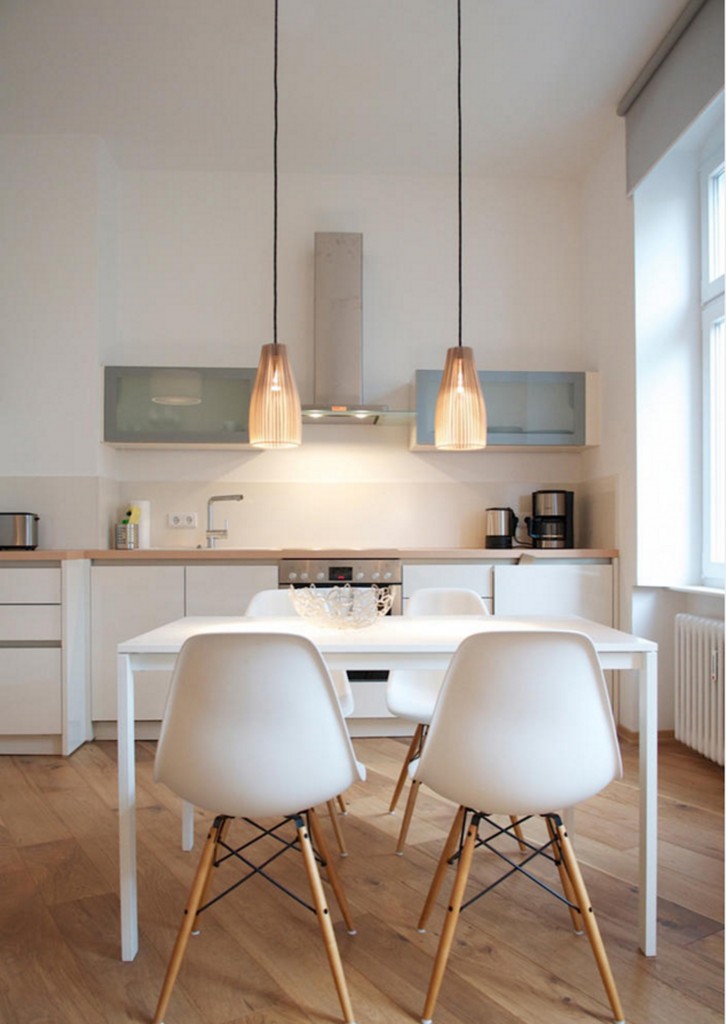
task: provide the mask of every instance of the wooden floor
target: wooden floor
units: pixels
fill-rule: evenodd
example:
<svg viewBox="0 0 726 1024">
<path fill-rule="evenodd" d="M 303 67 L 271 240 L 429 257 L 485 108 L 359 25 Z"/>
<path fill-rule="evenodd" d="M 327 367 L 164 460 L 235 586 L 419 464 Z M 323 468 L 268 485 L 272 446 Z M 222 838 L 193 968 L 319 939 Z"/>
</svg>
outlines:
<svg viewBox="0 0 726 1024">
<path fill-rule="evenodd" d="M 150 1021 L 197 856 L 179 850 L 179 816 L 175 799 L 151 780 L 154 743 L 137 745 L 140 915 L 140 953 L 133 963 L 119 962 L 115 743 L 87 744 L 70 758 L 15 756 L 0 757 L 0 1021 L 5 1024 L 113 1024 Z M 673 741 L 661 746 L 659 956 L 649 961 L 636 950 L 637 752 L 625 746 L 626 777 L 577 811 L 577 846 L 629 1024 L 709 1024 L 723 1021 L 723 771 Z M 405 744 L 399 739 L 358 739 L 354 746 L 368 768 L 368 781 L 347 793 L 350 813 L 341 820 L 350 854 L 338 862 L 359 934 L 348 937 L 330 903 L 358 1024 L 397 1024 L 419 1019 L 449 888 L 448 882 L 427 934 L 416 933 L 417 918 L 453 807 L 422 792 L 405 857 L 392 855 L 400 818 L 385 812 Z M 435 1019 L 438 1024 L 568 1024 L 610 1020 L 607 1002 L 585 939 L 573 936 L 565 907 L 519 876 L 471 906 L 461 919 Z M 309 1024 L 342 1019 L 313 915 L 262 880 L 255 879 L 204 914 L 201 935 L 193 938 L 166 1019 L 167 1024 Z M 294 885 L 305 882 L 296 855 L 279 861 L 280 877 Z M 478 880 L 490 879 L 494 857 L 481 850 L 473 870 Z M 196 835 L 201 841 L 208 819 L 199 814 Z"/>
</svg>

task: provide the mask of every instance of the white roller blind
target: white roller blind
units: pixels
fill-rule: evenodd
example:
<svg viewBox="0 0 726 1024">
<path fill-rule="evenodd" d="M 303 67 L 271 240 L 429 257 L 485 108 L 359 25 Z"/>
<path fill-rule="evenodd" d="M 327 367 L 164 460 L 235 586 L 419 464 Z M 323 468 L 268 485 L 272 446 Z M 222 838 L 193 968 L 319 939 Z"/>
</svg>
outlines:
<svg viewBox="0 0 726 1024">
<path fill-rule="evenodd" d="M 713 99 L 724 89 L 724 0 L 691 0 L 641 74 L 618 105 L 618 113 L 626 117 L 627 187 L 629 194 Z"/>
</svg>

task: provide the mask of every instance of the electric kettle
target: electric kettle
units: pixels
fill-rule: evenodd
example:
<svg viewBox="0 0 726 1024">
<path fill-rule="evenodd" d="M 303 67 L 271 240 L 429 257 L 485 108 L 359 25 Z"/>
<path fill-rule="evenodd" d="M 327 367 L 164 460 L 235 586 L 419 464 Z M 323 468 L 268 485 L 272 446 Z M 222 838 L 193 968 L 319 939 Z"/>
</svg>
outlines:
<svg viewBox="0 0 726 1024">
<path fill-rule="evenodd" d="M 487 508 L 486 513 L 486 537 L 485 546 L 489 549 L 498 549 L 511 548 L 518 522 L 518 518 L 510 507 L 504 508 Z"/>
</svg>

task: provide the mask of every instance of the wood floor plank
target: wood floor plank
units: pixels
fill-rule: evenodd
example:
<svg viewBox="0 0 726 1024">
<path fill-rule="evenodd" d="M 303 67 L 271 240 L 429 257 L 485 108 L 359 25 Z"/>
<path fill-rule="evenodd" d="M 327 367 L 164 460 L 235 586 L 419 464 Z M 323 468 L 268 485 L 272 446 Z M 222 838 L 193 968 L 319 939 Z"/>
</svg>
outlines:
<svg viewBox="0 0 726 1024">
<path fill-rule="evenodd" d="M 42 797 L 27 781 L 19 765 L 14 758 L 0 755 L 0 816 L 13 842 L 17 845 L 33 845 L 40 842 L 69 837 L 68 829 L 61 818 L 54 814 Z"/>
</svg>

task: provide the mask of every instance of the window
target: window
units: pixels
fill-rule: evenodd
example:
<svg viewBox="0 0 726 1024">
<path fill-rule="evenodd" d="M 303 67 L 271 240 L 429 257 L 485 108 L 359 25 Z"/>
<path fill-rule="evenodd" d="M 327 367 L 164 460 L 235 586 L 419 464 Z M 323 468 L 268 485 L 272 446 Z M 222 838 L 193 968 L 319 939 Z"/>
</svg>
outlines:
<svg viewBox="0 0 726 1024">
<path fill-rule="evenodd" d="M 702 328 L 703 350 L 703 569 L 704 583 L 723 586 L 724 574 L 726 519 L 726 330 L 724 324 L 724 166 L 722 158 L 707 161 L 702 176 Z"/>
</svg>

